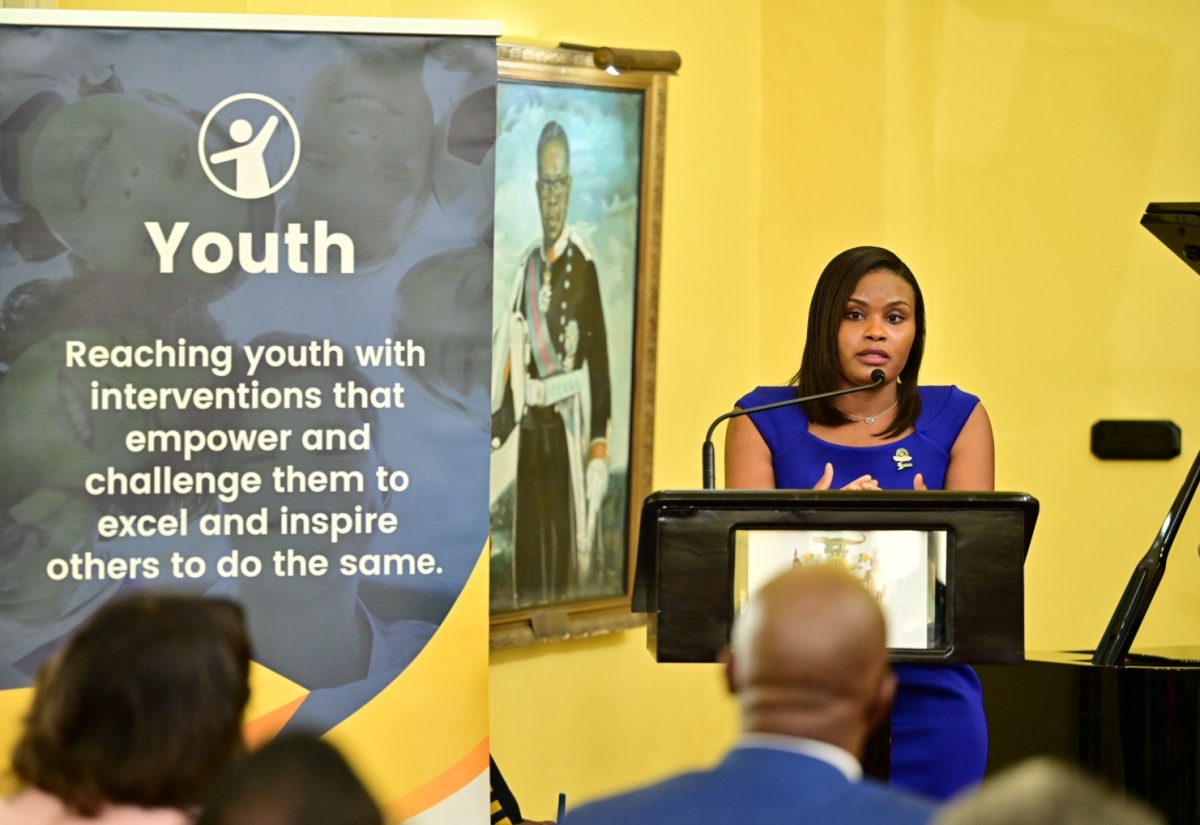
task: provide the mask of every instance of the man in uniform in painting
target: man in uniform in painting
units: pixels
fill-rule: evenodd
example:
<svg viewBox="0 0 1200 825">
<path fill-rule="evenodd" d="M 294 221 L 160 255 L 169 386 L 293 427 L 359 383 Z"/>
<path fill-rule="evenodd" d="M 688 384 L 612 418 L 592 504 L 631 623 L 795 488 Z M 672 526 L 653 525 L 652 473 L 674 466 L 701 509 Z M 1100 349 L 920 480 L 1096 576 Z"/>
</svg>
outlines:
<svg viewBox="0 0 1200 825">
<path fill-rule="evenodd" d="M 513 529 L 514 575 L 518 606 L 533 606 L 573 598 L 586 580 L 601 505 L 608 482 L 608 436 L 611 425 L 611 394 L 605 321 L 595 264 L 568 230 L 567 215 L 571 184 L 568 137 L 560 124 L 550 120 L 543 129 L 537 145 L 537 191 L 543 235 L 523 258 L 509 307 L 497 331 L 496 365 L 503 368 L 494 384 L 492 443 L 497 448 L 516 427 L 519 435 Z"/>
</svg>

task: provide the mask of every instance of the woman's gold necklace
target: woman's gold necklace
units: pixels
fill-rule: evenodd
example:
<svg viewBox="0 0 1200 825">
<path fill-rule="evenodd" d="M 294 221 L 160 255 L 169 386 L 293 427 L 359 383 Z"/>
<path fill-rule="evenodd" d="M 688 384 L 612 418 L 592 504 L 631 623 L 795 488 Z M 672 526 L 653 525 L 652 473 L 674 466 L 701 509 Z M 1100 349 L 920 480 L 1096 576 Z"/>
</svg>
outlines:
<svg viewBox="0 0 1200 825">
<path fill-rule="evenodd" d="M 897 396 L 896 401 L 885 410 L 871 417 L 861 417 L 850 413 L 844 410 L 835 404 L 833 406 L 844 415 L 857 420 L 864 422 L 869 425 L 873 425 L 878 418 L 888 413 L 898 405 L 899 399 Z"/>
</svg>

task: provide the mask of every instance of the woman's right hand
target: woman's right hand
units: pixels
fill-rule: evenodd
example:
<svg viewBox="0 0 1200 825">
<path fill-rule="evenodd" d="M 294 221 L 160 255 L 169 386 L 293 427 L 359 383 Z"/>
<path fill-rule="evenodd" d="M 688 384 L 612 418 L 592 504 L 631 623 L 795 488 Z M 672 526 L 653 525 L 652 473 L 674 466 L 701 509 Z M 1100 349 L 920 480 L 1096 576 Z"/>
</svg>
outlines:
<svg viewBox="0 0 1200 825">
<path fill-rule="evenodd" d="M 841 488 L 841 490 L 860 491 L 879 490 L 878 481 L 868 474 L 855 479 Z M 826 463 L 823 474 L 813 489 L 818 490 L 829 490 L 834 476 L 833 464 Z"/>
</svg>

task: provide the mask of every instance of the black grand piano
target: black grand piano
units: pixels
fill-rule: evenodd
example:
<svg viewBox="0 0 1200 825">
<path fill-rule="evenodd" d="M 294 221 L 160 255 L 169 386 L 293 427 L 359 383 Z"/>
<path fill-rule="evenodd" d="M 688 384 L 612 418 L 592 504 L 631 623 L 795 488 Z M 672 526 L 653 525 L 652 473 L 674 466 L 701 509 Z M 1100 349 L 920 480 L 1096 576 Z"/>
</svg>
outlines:
<svg viewBox="0 0 1200 825">
<path fill-rule="evenodd" d="M 984 683 L 990 738 L 989 774 L 1031 755 L 1051 755 L 1073 761 L 1103 779 L 1149 802 L 1177 825 L 1200 824 L 1200 646 L 1131 651 L 1134 639 L 1162 576 L 1169 551 L 1200 480 L 1200 459 L 1198 455 L 1148 552 L 1137 565 L 1096 651 L 1028 652 L 1024 666 L 976 666 Z M 1151 203 L 1140 222 L 1200 274 L 1200 203 Z"/>
</svg>

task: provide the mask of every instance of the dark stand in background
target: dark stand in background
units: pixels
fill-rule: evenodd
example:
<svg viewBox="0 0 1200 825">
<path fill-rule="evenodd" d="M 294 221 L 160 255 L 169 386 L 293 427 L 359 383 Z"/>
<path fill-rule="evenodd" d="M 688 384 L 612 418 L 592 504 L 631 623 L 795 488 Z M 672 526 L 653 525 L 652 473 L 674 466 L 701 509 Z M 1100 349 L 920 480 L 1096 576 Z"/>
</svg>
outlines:
<svg viewBox="0 0 1200 825">
<path fill-rule="evenodd" d="M 1130 652 L 1134 639 L 1163 575 L 1171 546 L 1200 480 L 1200 458 L 1198 454 L 1150 549 L 1137 565 L 1095 651 L 1029 652 L 1026 664 L 1018 668 L 980 667 L 990 732 L 989 773 L 1033 755 L 1046 754 L 1068 759 L 1155 806 L 1173 823 L 1200 823 L 1197 789 L 1200 766 L 1200 646 Z M 1140 222 L 1190 266 L 1200 274 L 1200 204 L 1150 204 Z"/>
</svg>

